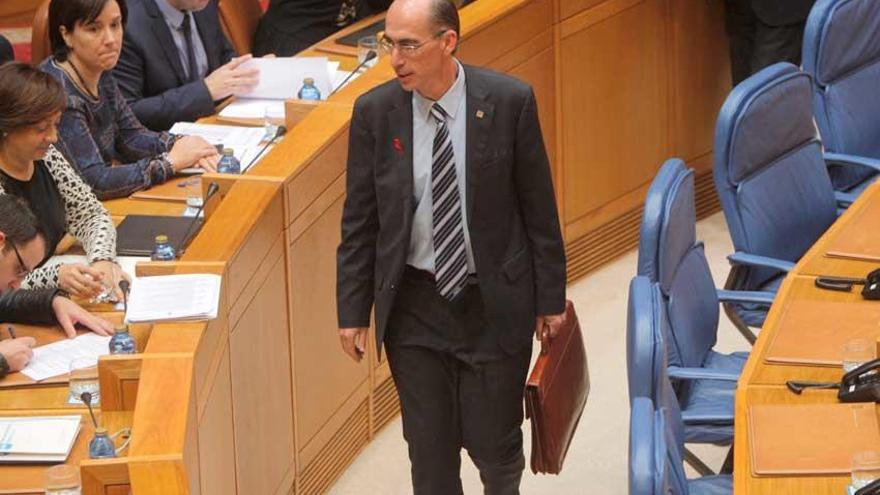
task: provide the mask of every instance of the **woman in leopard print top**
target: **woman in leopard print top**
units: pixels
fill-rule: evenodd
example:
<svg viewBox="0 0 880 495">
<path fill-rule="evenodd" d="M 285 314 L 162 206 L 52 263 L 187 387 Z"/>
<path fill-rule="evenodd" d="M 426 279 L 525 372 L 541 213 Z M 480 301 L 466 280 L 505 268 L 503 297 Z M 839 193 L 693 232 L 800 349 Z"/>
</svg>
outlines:
<svg viewBox="0 0 880 495">
<path fill-rule="evenodd" d="M 70 232 L 84 247 L 89 265 L 68 264 L 37 268 L 25 280 L 24 287 L 33 288 L 57 287 L 82 297 L 93 297 L 103 291 L 105 285 L 118 290 L 118 282 L 125 276 L 116 261 L 116 230 L 108 212 L 76 171 L 53 145 L 57 139 L 56 127 L 66 103 L 65 93 L 57 81 L 47 74 L 22 63 L 8 63 L 0 67 L 0 193 L 22 197 L 37 216 L 48 246 L 47 260 L 66 232 Z"/>
</svg>

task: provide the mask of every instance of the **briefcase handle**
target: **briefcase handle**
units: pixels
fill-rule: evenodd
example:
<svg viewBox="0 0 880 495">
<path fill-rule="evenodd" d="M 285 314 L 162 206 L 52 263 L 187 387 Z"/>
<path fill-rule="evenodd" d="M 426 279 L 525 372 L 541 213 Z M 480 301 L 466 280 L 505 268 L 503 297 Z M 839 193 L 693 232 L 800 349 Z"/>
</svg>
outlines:
<svg viewBox="0 0 880 495">
<path fill-rule="evenodd" d="M 549 325 L 545 321 L 542 329 L 540 338 L 541 346 L 540 354 L 545 355 L 549 352 L 552 339 L 550 335 Z"/>
</svg>

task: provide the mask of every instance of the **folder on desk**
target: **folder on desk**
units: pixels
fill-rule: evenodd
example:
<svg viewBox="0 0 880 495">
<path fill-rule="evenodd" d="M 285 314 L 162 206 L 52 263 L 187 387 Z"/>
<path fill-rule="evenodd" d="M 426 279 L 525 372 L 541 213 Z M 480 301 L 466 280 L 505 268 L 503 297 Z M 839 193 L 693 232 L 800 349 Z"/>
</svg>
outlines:
<svg viewBox="0 0 880 495">
<path fill-rule="evenodd" d="M 842 348 L 850 339 L 863 338 L 873 341 L 880 337 L 880 306 L 867 302 L 843 302 L 800 300 L 793 300 L 785 307 L 777 321 L 777 330 L 769 343 L 765 360 L 772 363 L 817 365 L 838 367 L 842 365 Z"/>
<path fill-rule="evenodd" d="M 76 415 L 60 416 L 6 417 L 0 419 L 0 463 L 45 462 L 50 463 L 65 462 L 73 446 L 81 426 L 81 415 Z"/>
<path fill-rule="evenodd" d="M 203 220 L 195 220 L 195 226 L 190 230 L 185 239 L 183 238 L 189 229 L 193 219 L 188 217 L 180 217 L 145 215 L 127 215 L 123 221 L 117 226 L 117 254 L 121 256 L 150 256 L 155 244 L 155 236 L 162 234 L 167 236 L 171 245 L 177 248 L 186 246 L 198 231 Z"/>
<path fill-rule="evenodd" d="M 880 202 L 875 201 L 867 204 L 860 208 L 852 219 L 835 236 L 826 248 L 826 257 L 841 258 L 865 261 L 875 261 L 880 262 L 880 229 L 868 228 L 876 225 L 876 219 L 880 217 Z"/>
<path fill-rule="evenodd" d="M 751 471 L 755 476 L 797 474 L 845 474 L 850 472 L 853 453 L 869 450 L 876 450 L 880 444 L 880 433 L 875 403 L 858 403 L 860 404 L 754 405 L 748 409 L 748 428 Z"/>
</svg>

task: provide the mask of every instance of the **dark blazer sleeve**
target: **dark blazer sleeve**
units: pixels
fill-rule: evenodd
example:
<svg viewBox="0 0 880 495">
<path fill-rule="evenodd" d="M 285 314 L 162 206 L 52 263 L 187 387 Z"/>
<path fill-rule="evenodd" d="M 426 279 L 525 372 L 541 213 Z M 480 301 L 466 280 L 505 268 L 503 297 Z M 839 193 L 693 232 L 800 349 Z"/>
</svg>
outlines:
<svg viewBox="0 0 880 495">
<path fill-rule="evenodd" d="M 214 113 L 215 106 L 204 80 L 199 80 L 169 89 L 161 93 L 149 96 L 145 95 L 145 88 L 148 78 L 160 76 L 150 74 L 149 66 L 158 67 L 164 64 L 158 60 L 151 61 L 147 57 L 161 57 L 164 61 L 164 55 L 158 43 L 150 43 L 148 48 L 145 40 L 141 42 L 133 36 L 125 35 L 123 41 L 122 52 L 113 73 L 120 89 L 140 122 L 150 129 L 157 130 L 166 130 L 178 121 L 193 121 L 201 117 Z M 150 30 L 148 25 L 140 28 Z M 170 72 L 172 68 L 164 69 Z"/>
<path fill-rule="evenodd" d="M 360 99 L 354 109 L 350 130 L 347 170 L 347 191 L 341 223 L 342 237 L 337 253 L 337 303 L 338 323 L 340 328 L 368 327 L 374 294 L 374 264 L 376 256 L 376 243 L 379 227 L 374 180 L 374 156 L 375 140 L 366 121 Z"/>
<path fill-rule="evenodd" d="M 520 210 L 530 244 L 534 270 L 536 312 L 539 316 L 564 313 L 565 300 L 566 263 L 549 163 L 538 118 L 536 102 L 533 91 L 529 89 L 517 121 L 514 174 Z"/>
<path fill-rule="evenodd" d="M 59 291 L 55 289 L 42 289 L 38 290 L 19 290 L 7 291 L 0 296 L 0 321 L 41 325 L 52 325 L 57 323 L 52 305 L 52 301 Z"/>
</svg>

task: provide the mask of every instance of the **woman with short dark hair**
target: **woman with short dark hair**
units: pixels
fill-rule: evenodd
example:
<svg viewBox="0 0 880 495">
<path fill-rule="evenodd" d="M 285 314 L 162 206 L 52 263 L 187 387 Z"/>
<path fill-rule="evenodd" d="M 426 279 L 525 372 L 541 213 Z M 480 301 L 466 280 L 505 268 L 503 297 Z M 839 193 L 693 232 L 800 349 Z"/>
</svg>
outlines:
<svg viewBox="0 0 880 495">
<path fill-rule="evenodd" d="M 0 66 L 0 194 L 12 194 L 25 200 L 38 219 L 46 241 L 48 257 L 68 231 L 83 244 L 90 265 L 68 264 L 37 268 L 26 278 L 23 288 L 58 287 L 75 295 L 90 298 L 104 292 L 105 286 L 113 288 L 118 298 L 122 296 L 117 283 L 127 277 L 116 262 L 116 231 L 110 215 L 83 180 L 54 145 L 57 140 L 56 127 L 66 106 L 66 96 L 61 86 L 52 76 L 21 62 L 11 62 Z"/>
<path fill-rule="evenodd" d="M 52 0 L 49 7 L 49 23 L 50 43 L 53 54 L 39 66 L 60 81 L 68 97 L 59 128 L 61 147 L 70 157 L 100 199 L 118 198 L 166 181 L 181 169 L 197 166 L 213 172 L 219 156 L 215 148 L 200 137 L 185 137 L 176 139 L 167 133 L 159 133 L 148 130 L 139 122 L 122 95 L 110 71 L 117 63 L 122 48 L 123 27 L 127 14 L 125 0 Z"/>
</svg>

